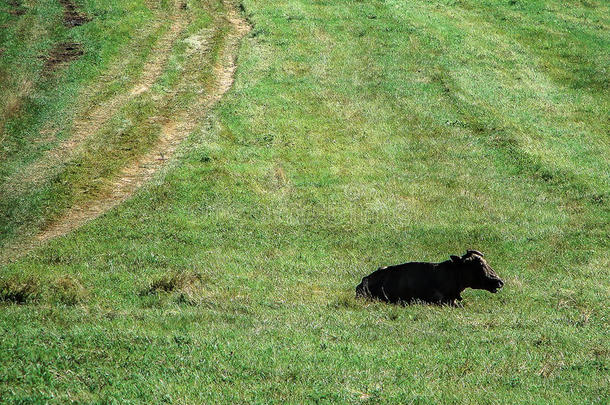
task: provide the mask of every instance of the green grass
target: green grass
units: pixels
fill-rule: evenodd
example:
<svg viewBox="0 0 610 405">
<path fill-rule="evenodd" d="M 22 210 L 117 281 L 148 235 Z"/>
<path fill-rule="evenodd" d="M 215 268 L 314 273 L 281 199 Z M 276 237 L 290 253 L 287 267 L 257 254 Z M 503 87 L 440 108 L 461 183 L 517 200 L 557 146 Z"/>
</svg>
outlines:
<svg viewBox="0 0 610 405">
<path fill-rule="evenodd" d="M 20 101 L 23 105 L 13 114 L 8 114 L 3 135 L 5 148 L 0 170 L 5 180 L 0 193 L 0 246 L 8 246 L 22 235 L 29 235 L 58 217 L 71 205 L 105 194 L 113 176 L 128 162 L 148 149 L 158 137 L 164 117 L 171 117 L 186 108 L 195 89 L 185 89 L 185 81 L 194 80 L 204 86 L 210 79 L 210 67 L 217 56 L 214 51 L 223 37 L 224 27 L 220 24 L 212 25 L 211 14 L 205 9 L 213 6 L 194 4 L 188 8 L 189 19 L 194 20 L 188 29 L 194 33 L 213 28 L 209 46 L 212 51 L 198 60 L 189 60 L 190 68 L 182 68 L 186 46 L 181 37 L 160 78 L 151 91 L 129 99 L 115 111 L 108 111 L 107 120 L 94 136 L 87 138 L 69 159 L 61 162 L 40 181 L 22 182 L 19 176 L 47 151 L 72 136 L 74 131 L 69 124 L 76 114 L 86 117 L 92 108 L 124 92 L 130 92 L 148 58 L 155 58 L 153 44 L 169 30 L 169 5 L 162 3 L 155 9 L 150 9 L 140 1 L 121 3 L 99 1 L 84 8 L 92 18 L 92 22 L 64 33 L 63 37 L 75 36 L 86 51 L 83 57 L 51 75 L 40 74 L 43 64 L 38 57 L 31 60 L 19 55 L 19 62 L 38 68 L 26 77 L 35 86 Z M 43 105 L 34 105 L 36 98 L 45 99 Z M 11 61 L 7 59 L 6 71 L 10 71 Z M 10 95 L 13 90 L 8 87 L 3 93 Z M 74 33 L 86 28 L 81 36 Z M 15 48 L 24 44 L 16 40 Z"/>
<path fill-rule="evenodd" d="M 158 34 L 152 30 L 151 23 L 156 14 L 139 1 L 121 2 L 120 8 L 114 0 L 78 3 L 92 20 L 87 24 L 69 29 L 62 24 L 62 6 L 57 2 L 22 2 L 26 14 L 17 17 L 2 13 L 2 20 L 8 20 L 2 32 L 4 53 L 0 65 L 0 76 L 8 78 L 2 84 L 3 99 L 1 128 L 2 148 L 0 152 L 0 174 L 5 184 L 59 143 L 71 136 L 70 123 L 85 105 L 99 103 L 108 98 L 107 87 L 123 88 L 137 76 L 146 55 Z M 40 226 L 46 218 L 58 214 L 72 199 L 70 186 L 62 181 L 60 172 L 54 178 L 33 187 L 22 186 L 25 190 L 1 189 L 0 243 L 4 244 L 19 234 Z M 46 55 L 60 42 L 80 42 L 85 53 L 82 57 L 49 73 L 43 73 Z M 112 63 L 120 66 L 114 71 L 107 70 Z M 156 18 L 166 14 L 162 12 Z M 102 84 L 95 84 L 98 79 Z"/>
<path fill-rule="evenodd" d="M 605 2 L 513 1 L 247 1 L 242 2 L 254 29 L 241 45 L 235 86 L 182 146 L 177 158 L 131 200 L 66 237 L 58 239 L 1 270 L 0 299 L 0 397 L 4 402 L 281 403 L 607 403 L 610 380 L 610 347 L 608 336 L 610 194 L 608 61 L 610 56 L 609 9 Z M 353 299 L 355 284 L 379 266 L 414 260 L 441 261 L 468 248 L 481 249 L 507 286 L 497 295 L 467 289 L 463 309 L 416 305 L 405 308 Z M 37 158 L 27 148 L 14 146 L 13 161 Z M 207 14 L 223 13 L 210 1 Z M 178 80 L 170 68 L 163 80 Z"/>
</svg>

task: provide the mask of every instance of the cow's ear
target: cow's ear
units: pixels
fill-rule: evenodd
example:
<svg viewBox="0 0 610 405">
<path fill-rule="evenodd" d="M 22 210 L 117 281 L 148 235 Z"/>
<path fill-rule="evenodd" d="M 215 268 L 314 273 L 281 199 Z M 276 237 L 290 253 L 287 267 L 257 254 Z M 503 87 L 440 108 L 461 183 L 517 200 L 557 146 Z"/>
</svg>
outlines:
<svg viewBox="0 0 610 405">
<path fill-rule="evenodd" d="M 450 257 L 452 262 L 456 263 L 460 263 L 462 260 L 462 258 L 458 256 L 452 255 Z"/>
</svg>

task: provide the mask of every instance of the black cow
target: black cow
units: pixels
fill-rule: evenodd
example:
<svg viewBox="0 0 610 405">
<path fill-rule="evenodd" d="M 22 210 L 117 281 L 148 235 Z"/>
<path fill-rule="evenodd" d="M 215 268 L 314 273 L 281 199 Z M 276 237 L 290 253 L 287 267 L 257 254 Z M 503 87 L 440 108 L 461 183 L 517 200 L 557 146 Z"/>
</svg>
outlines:
<svg viewBox="0 0 610 405">
<path fill-rule="evenodd" d="M 409 303 L 419 301 L 444 305 L 459 306 L 458 302 L 462 300 L 460 294 L 465 288 L 482 289 L 495 293 L 502 287 L 504 283 L 487 263 L 480 252 L 473 250 L 468 250 L 462 257 L 450 255 L 451 260 L 439 263 L 411 262 L 389 267 L 383 267 L 363 278 L 361 283 L 356 288 L 356 296 L 373 298 L 392 303 Z"/>
</svg>

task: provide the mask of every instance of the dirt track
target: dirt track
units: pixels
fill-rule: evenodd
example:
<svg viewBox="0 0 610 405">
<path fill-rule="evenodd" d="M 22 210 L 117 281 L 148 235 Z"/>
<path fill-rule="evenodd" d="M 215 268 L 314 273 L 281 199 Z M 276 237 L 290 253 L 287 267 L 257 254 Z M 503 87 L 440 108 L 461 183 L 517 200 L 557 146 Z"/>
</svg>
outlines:
<svg viewBox="0 0 610 405">
<path fill-rule="evenodd" d="M 187 111 L 166 120 L 157 142 L 148 152 L 124 167 L 114 179 L 112 189 L 102 198 L 71 207 L 67 212 L 29 240 L 11 248 L 0 262 L 11 261 L 42 245 L 50 239 L 64 235 L 95 218 L 129 198 L 134 192 L 154 175 L 174 154 L 179 145 L 193 130 L 200 117 L 190 117 Z M 133 87 L 102 106 L 94 109 L 87 118 L 75 122 L 75 133 L 71 139 L 52 152 L 37 164 L 33 173 L 40 173 L 44 171 L 45 166 L 50 168 L 54 163 L 66 159 L 79 144 L 100 128 L 108 120 L 108 106 L 115 110 L 131 98 L 148 91 L 161 74 L 174 44 L 187 26 L 187 21 L 178 8 L 172 19 L 171 27 L 152 52 L 153 58 L 145 65 L 139 82 Z M 199 111 L 208 112 L 232 86 L 236 67 L 235 62 L 240 41 L 251 28 L 232 2 L 226 1 L 227 19 L 230 23 L 231 29 L 224 41 L 217 63 L 214 68 L 214 79 L 212 89 L 195 102 L 200 106 Z M 27 180 L 37 182 L 36 177 Z"/>
</svg>

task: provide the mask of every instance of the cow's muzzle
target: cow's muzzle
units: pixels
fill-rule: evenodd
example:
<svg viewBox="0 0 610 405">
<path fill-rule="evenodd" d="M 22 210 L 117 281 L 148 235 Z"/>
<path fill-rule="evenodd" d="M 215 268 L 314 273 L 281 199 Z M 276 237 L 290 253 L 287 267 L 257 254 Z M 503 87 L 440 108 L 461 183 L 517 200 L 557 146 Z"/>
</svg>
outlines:
<svg viewBox="0 0 610 405">
<path fill-rule="evenodd" d="M 489 286 L 488 290 L 493 293 L 496 293 L 503 287 L 504 283 L 501 279 L 495 279 L 493 280 L 492 280 Z"/>
</svg>

